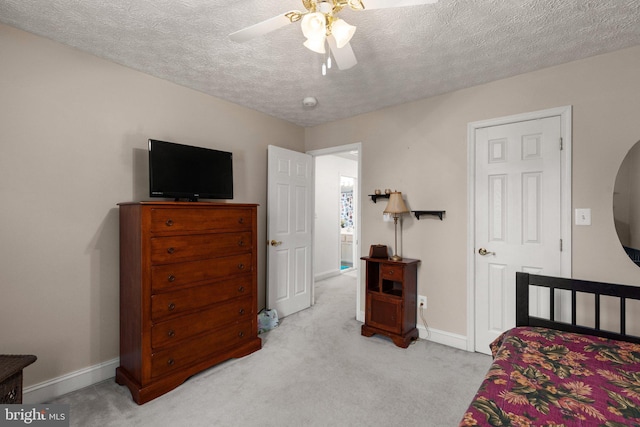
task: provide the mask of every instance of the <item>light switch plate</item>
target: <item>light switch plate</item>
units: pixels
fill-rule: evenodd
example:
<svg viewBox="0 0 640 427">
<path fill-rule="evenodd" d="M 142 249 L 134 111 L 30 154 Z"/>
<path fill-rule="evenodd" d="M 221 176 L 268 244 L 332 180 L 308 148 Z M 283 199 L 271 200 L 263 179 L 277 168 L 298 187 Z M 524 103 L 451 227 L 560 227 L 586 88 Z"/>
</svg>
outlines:
<svg viewBox="0 0 640 427">
<path fill-rule="evenodd" d="M 575 209 L 575 224 L 578 225 L 591 225 L 591 209 L 589 208 L 581 208 L 579 209 Z"/>
</svg>

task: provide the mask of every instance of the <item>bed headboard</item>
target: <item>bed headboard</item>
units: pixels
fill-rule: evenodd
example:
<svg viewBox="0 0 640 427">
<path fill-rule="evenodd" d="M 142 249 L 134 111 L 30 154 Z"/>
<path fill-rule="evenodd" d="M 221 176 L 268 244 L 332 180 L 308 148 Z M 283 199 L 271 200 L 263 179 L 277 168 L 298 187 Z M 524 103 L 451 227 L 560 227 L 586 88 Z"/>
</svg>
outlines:
<svg viewBox="0 0 640 427">
<path fill-rule="evenodd" d="M 565 331 L 593 335 L 608 338 L 640 343 L 640 337 L 626 334 L 626 316 L 627 300 L 640 300 L 640 287 L 554 277 L 517 272 L 516 277 L 516 326 L 540 326 Z M 555 307 L 555 298 L 549 298 L 549 307 L 550 319 L 531 316 L 529 308 L 529 286 L 535 286 L 549 288 L 549 295 L 554 295 L 556 289 L 566 290 L 570 292 L 571 298 L 571 323 L 556 321 L 554 317 Z M 618 297 L 620 302 L 620 332 L 607 331 L 600 328 L 600 296 Z M 577 310 L 576 296 L 578 293 L 593 294 L 595 299 L 594 310 L 595 328 L 576 325 Z"/>
</svg>

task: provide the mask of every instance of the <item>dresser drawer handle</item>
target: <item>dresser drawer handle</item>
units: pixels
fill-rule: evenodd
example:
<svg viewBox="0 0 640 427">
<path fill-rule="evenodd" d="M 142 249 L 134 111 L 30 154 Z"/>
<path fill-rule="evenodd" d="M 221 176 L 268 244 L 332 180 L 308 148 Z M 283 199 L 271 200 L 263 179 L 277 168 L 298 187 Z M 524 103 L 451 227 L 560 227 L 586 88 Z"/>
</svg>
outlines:
<svg viewBox="0 0 640 427">
<path fill-rule="evenodd" d="M 238 292 L 243 293 L 245 289 L 243 286 L 241 286 L 238 288 Z"/>
<path fill-rule="evenodd" d="M 244 223 L 244 219 L 245 218 L 241 217 L 238 219 L 238 223 L 240 224 L 243 224 Z"/>
<path fill-rule="evenodd" d="M 237 265 L 238 269 L 243 270 L 245 267 L 243 263 L 241 263 Z"/>
<path fill-rule="evenodd" d="M 389 275 L 393 275 L 394 274 L 394 270 L 389 270 Z"/>
<path fill-rule="evenodd" d="M 174 223 L 172 219 L 169 219 L 165 222 L 166 226 L 170 227 L 173 226 Z"/>
<path fill-rule="evenodd" d="M 244 337 L 244 333 L 245 332 L 241 331 L 238 333 L 238 337 L 240 338 L 243 338 Z"/>
<path fill-rule="evenodd" d="M 174 275 L 169 275 L 168 277 L 168 281 L 170 282 L 174 282 L 176 279 Z"/>
<path fill-rule="evenodd" d="M 170 246 L 167 250 L 167 251 L 169 254 L 173 254 L 175 252 L 175 248 L 171 247 Z"/>
<path fill-rule="evenodd" d="M 168 306 L 168 310 L 171 311 L 173 311 L 175 308 L 176 307 L 174 303 L 170 303 Z"/>
<path fill-rule="evenodd" d="M 168 359 L 167 364 L 169 366 L 173 366 L 175 362 L 174 359 Z"/>
<path fill-rule="evenodd" d="M 167 332 L 167 336 L 169 337 L 173 337 L 175 336 L 175 332 L 174 330 L 170 330 Z"/>
<path fill-rule="evenodd" d="M 238 242 L 238 246 L 244 246 L 244 242 L 245 241 L 241 240 Z"/>
<path fill-rule="evenodd" d="M 245 310 L 246 309 L 242 308 L 239 310 L 239 314 L 241 315 L 245 314 Z"/>
</svg>

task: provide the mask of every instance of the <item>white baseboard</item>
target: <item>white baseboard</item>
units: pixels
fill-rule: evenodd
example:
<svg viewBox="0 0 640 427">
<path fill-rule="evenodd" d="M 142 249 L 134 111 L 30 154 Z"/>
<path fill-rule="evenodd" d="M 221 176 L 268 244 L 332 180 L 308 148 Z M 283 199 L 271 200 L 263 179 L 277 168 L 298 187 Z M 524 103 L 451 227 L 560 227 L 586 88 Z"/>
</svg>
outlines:
<svg viewBox="0 0 640 427">
<path fill-rule="evenodd" d="M 422 325 L 418 324 L 417 326 L 420 338 L 440 344 L 467 351 L 467 337 L 462 335 L 452 333 L 431 328 L 428 330 Z"/>
<path fill-rule="evenodd" d="M 99 382 L 106 380 L 115 376 L 115 370 L 119 365 L 119 357 L 105 362 L 52 379 L 35 385 L 23 388 L 23 403 L 35 404 L 36 403 L 44 403 L 70 392 L 78 390 Z"/>
<path fill-rule="evenodd" d="M 424 325 L 418 324 L 416 326 L 419 332 L 419 338 L 434 342 L 440 344 L 467 351 L 467 337 L 465 336 L 431 328 L 430 327 L 428 333 Z M 365 312 L 360 310 L 357 314 L 356 320 L 364 323 L 365 319 Z"/>
</svg>

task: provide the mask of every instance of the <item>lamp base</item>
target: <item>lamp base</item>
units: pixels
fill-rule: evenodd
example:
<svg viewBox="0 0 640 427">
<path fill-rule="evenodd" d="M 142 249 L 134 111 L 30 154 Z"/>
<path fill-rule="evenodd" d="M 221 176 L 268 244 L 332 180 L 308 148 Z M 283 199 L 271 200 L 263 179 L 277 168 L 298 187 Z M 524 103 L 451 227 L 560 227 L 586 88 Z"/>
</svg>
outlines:
<svg viewBox="0 0 640 427">
<path fill-rule="evenodd" d="M 389 258 L 393 261 L 402 261 L 403 258 L 401 256 L 397 255 L 393 255 Z"/>
</svg>

